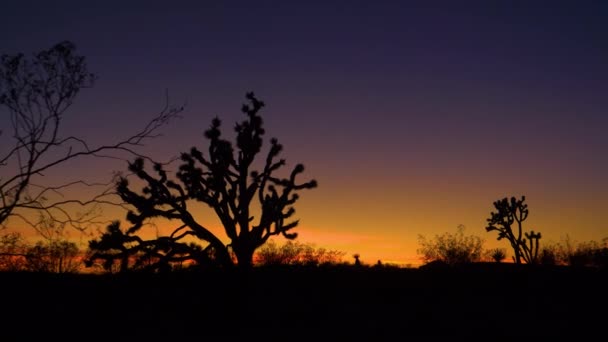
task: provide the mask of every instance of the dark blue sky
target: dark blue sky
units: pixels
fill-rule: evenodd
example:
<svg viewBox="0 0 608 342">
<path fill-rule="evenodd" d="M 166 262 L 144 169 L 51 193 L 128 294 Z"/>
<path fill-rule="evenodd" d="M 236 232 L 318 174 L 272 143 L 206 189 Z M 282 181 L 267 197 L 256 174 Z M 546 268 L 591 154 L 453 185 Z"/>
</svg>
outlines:
<svg viewBox="0 0 608 342">
<path fill-rule="evenodd" d="M 188 103 L 183 119 L 166 127 L 164 140 L 155 141 L 151 148 L 161 159 L 201 142 L 201 133 L 215 114 L 223 118 L 229 128 L 240 116 L 239 109 L 246 91 L 252 90 L 268 104 L 265 116 L 269 133 L 284 142 L 287 161 L 305 162 L 311 175 L 320 180 L 320 188 L 302 196 L 302 237 L 307 232 L 351 232 L 362 245 L 341 245 L 337 236 L 325 239 L 344 249 L 372 250 L 411 249 L 415 235 L 446 231 L 462 223 L 481 236 L 493 200 L 508 195 L 527 194 L 540 219 L 535 223 L 556 240 L 566 232 L 586 238 L 597 238 L 608 232 L 601 222 L 603 208 L 608 204 L 607 114 L 608 102 L 608 2 L 604 1 L 146 1 L 115 2 L 15 1 L 4 5 L 0 18 L 0 53 L 34 52 L 62 40 L 72 40 L 100 78 L 96 86 L 82 94 L 74 111 L 79 113 L 65 126 L 95 141 L 131 132 L 162 107 L 164 90 L 168 89 L 174 103 Z M 383 236 L 405 242 L 387 248 Z"/>
</svg>

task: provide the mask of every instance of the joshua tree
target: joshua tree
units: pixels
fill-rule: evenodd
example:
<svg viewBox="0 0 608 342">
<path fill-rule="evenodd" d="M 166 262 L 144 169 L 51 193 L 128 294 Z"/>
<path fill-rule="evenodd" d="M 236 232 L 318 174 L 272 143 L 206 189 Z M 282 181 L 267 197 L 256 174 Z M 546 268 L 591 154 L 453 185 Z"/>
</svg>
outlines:
<svg viewBox="0 0 608 342">
<path fill-rule="evenodd" d="M 521 265 L 522 258 L 527 264 L 534 264 L 538 262 L 539 242 L 542 233 L 535 233 L 533 230 L 528 233 L 523 232 L 522 223 L 527 219 L 529 212 L 527 204 L 524 204 L 525 195 L 519 200 L 512 196 L 510 200 L 506 197 L 501 200 L 493 202 L 497 212 L 491 212 L 491 217 L 487 219 L 488 225 L 485 231 L 498 231 L 499 235 L 498 240 L 505 238 L 509 241 L 514 252 L 514 262 Z M 514 234 L 512 225 L 517 222 L 517 230 Z"/>
<path fill-rule="evenodd" d="M 134 207 L 126 217 L 132 225 L 125 233 L 109 232 L 103 235 L 100 241 L 112 234 L 121 238 L 124 245 L 132 245 L 126 251 L 137 251 L 143 245 L 153 246 L 159 261 L 171 261 L 172 255 L 166 251 L 178 248 L 187 256 L 189 247 L 181 241 L 187 237 L 193 237 L 204 244 L 204 255 L 212 255 L 219 264 L 229 266 L 233 264 L 232 252 L 239 266 L 247 268 L 251 266 L 255 250 L 266 242 L 271 236 L 280 234 L 289 239 L 295 239 L 298 234 L 290 232 L 298 225 L 298 220 L 289 221 L 295 212 L 293 205 L 298 199 L 297 191 L 317 187 L 316 181 L 298 182 L 296 177 L 305 170 L 303 164 L 298 164 L 283 178 L 274 174 L 287 164 L 284 159 L 276 160 L 282 149 L 276 138 L 271 139 L 269 148 L 260 170 L 254 170 L 254 162 L 262 150 L 264 131 L 262 118 L 258 113 L 265 104 L 256 98 L 252 92 L 245 95 L 249 103 L 242 106 L 242 111 L 248 118 L 235 125 L 236 146 L 221 137 L 221 121 L 217 118 L 213 119 L 210 128 L 204 133 L 209 145 L 207 155 L 193 147 L 190 151 L 181 155 L 182 164 L 177 173 L 177 182 L 169 179 L 168 175 L 161 165 L 155 164 L 153 172 L 146 171 L 143 158 L 129 164 L 129 168 L 145 185 L 141 192 L 135 191 L 125 177 L 117 182 L 117 191 L 124 201 Z M 132 237 L 152 218 L 162 218 L 180 222 L 179 226 L 168 236 L 149 241 L 139 240 Z M 195 216 L 189 204 L 193 201 L 202 202 L 210 207 L 219 219 L 230 242 L 226 244 Z M 99 258 L 111 250 L 103 248 L 93 240 L 92 244 Z M 191 255 L 201 255 L 200 244 L 197 248 Z M 257 216 L 252 214 L 255 209 L 259 210 Z"/>
</svg>

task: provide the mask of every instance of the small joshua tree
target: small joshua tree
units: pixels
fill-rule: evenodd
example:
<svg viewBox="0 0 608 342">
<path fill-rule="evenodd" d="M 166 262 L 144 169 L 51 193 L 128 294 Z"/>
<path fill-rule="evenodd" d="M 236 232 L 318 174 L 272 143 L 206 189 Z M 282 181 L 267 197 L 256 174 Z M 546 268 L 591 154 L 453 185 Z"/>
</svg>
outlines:
<svg viewBox="0 0 608 342">
<path fill-rule="evenodd" d="M 509 241 L 514 252 L 514 260 L 516 264 L 521 264 L 522 260 L 529 264 L 534 264 L 538 263 L 539 241 L 541 237 L 541 233 L 536 233 L 533 231 L 527 232 L 523 232 L 523 222 L 527 219 L 529 212 L 528 205 L 524 203 L 525 196 L 518 200 L 514 197 L 502 199 L 493 203 L 497 211 L 491 213 L 491 217 L 487 219 L 488 223 L 486 230 L 487 232 L 494 231 L 498 232 L 498 240 L 505 238 Z M 516 232 L 513 231 L 513 224 L 517 224 Z"/>
</svg>

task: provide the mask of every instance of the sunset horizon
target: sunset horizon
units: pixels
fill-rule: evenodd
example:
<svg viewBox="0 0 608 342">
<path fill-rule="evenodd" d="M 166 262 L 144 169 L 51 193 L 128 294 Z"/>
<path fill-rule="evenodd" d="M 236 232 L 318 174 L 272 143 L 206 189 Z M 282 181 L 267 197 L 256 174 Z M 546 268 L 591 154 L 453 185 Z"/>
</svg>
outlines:
<svg viewBox="0 0 608 342">
<path fill-rule="evenodd" d="M 531 212 L 523 230 L 542 232 L 541 244 L 557 244 L 567 238 L 574 242 L 601 241 L 608 236 L 602 209 L 608 205 L 606 111 L 607 51 L 604 37 L 606 6 L 596 2 L 575 3 L 559 2 L 524 4 L 466 2 L 441 4 L 382 2 L 376 5 L 357 1 L 346 7 L 337 3 L 278 4 L 263 1 L 256 4 L 188 4 L 183 7 L 129 4 L 101 6 L 40 4 L 33 9 L 16 3 L 7 8 L 0 53 L 10 55 L 22 53 L 27 57 L 63 41 L 71 41 L 97 79 L 77 95 L 61 126 L 62 134 L 78 136 L 94 146 L 126 137 L 136 132 L 167 105 L 184 109 L 158 131 L 159 135 L 137 147 L 137 152 L 158 162 L 169 162 L 194 146 L 206 153 L 209 141 L 203 136 L 216 116 L 222 121 L 222 134 L 229 140 L 234 139 L 234 124 L 246 118 L 240 110 L 247 92 L 254 92 L 266 105 L 259 111 L 265 126 L 262 161 L 273 137 L 282 143 L 287 172 L 299 162 L 306 166 L 301 178 L 318 180 L 318 188 L 302 191 L 295 207 L 297 241 L 344 252 L 344 261 L 353 262 L 356 253 L 365 264 L 420 265 L 419 239 L 455 232 L 459 225 L 466 227 L 465 233 L 483 238 L 485 248 L 505 248 L 509 261 L 513 252 L 508 242 L 485 230 L 495 200 L 525 196 Z M 46 171 L 35 180 L 48 187 L 79 180 L 110 185 L 117 173 L 128 174 L 127 161 L 83 156 Z M 124 229 L 129 227 L 124 211 L 105 205 L 99 209 L 99 223 L 83 232 L 66 229 L 67 234 L 84 249 L 111 221 L 120 220 Z M 192 211 L 226 244 L 230 242 L 213 211 Z M 4 225 L 34 241 L 41 237 L 22 220 L 13 216 Z M 62 192 L 65 198 L 87 199 L 109 186 L 84 189 L 78 185 Z M 179 226 L 164 224 L 141 234 L 152 236 Z M 175 177 L 180 161 L 166 165 L 170 176 Z M 53 14 L 36 20 L 30 11 Z M 6 115 L 1 122 L 4 133 L 10 125 Z M 134 156 L 127 153 L 119 157 L 133 162 Z M 7 143 L 10 134 L 2 134 L 0 140 Z M 71 206 L 74 214 L 87 209 Z M 287 239 L 272 237 L 280 244 Z"/>
</svg>

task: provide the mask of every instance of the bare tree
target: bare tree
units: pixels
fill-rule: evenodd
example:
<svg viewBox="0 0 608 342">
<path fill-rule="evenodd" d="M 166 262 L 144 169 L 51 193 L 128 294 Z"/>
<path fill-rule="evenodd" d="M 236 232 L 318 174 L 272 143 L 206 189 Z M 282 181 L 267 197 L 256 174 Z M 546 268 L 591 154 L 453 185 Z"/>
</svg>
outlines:
<svg viewBox="0 0 608 342">
<path fill-rule="evenodd" d="M 509 241 L 514 252 L 514 260 L 516 264 L 521 264 L 522 259 L 529 264 L 534 264 L 538 263 L 539 241 L 541 237 L 541 233 L 536 233 L 533 231 L 527 232 L 523 232 L 523 222 L 527 219 L 529 212 L 528 205 L 524 203 L 525 196 L 518 200 L 514 197 L 502 199 L 493 203 L 497 211 L 491 213 L 491 217 L 487 219 L 489 225 L 485 228 L 487 232 L 494 231 L 498 231 L 499 235 L 498 240 L 505 238 Z M 517 229 L 514 233 L 512 225 L 517 222 Z"/>
<path fill-rule="evenodd" d="M 0 62 L 0 107 L 7 109 L 10 123 L 8 129 L 2 132 L 5 143 L 0 148 L 0 226 L 5 227 L 9 217 L 18 217 L 36 229 L 40 224 L 34 218 L 42 216 L 80 229 L 91 217 L 84 214 L 78 215 L 68 210 L 67 205 L 85 205 L 93 203 L 117 204 L 106 199 L 113 191 L 107 189 L 94 198 L 86 199 L 73 198 L 54 200 L 48 198 L 77 184 L 91 186 L 86 179 L 73 180 L 54 186 L 37 183 L 45 173 L 71 160 L 87 156 L 118 158 L 117 153 L 140 156 L 135 149 L 147 139 L 156 137 L 159 128 L 178 115 L 184 109 L 166 106 L 139 131 L 124 139 L 97 146 L 90 146 L 84 137 L 63 134 L 62 129 L 68 112 L 80 91 L 93 86 L 96 76 L 88 71 L 84 57 L 76 53 L 75 45 L 66 40 L 36 54 L 31 58 L 27 58 L 22 54 L 2 56 Z"/>
<path fill-rule="evenodd" d="M 248 104 L 243 105 L 242 111 L 248 118 L 235 125 L 236 139 L 236 149 L 230 141 L 221 138 L 221 121 L 217 118 L 213 119 L 210 128 L 204 133 L 209 142 L 208 152 L 206 156 L 196 148 L 181 155 L 182 163 L 177 174 L 178 182 L 170 180 L 162 165 L 156 164 L 152 173 L 145 169 L 144 160 L 140 158 L 129 164 L 129 168 L 145 185 L 141 191 L 135 191 L 125 177 L 117 183 L 117 190 L 124 202 L 134 206 L 126 217 L 132 225 L 125 233 L 114 230 L 105 234 L 98 240 L 91 241 L 92 247 L 96 247 L 96 256 L 102 258 L 117 247 L 103 250 L 101 242 L 112 234 L 123 241 L 123 245 L 132 245 L 126 250 L 137 251 L 147 245 L 153 245 L 158 257 L 161 265 L 171 261 L 174 256 L 170 251 L 177 250 L 181 252 L 189 246 L 182 242 L 186 237 L 194 238 L 204 244 L 202 254 L 211 255 L 220 265 L 229 266 L 234 265 L 233 254 L 239 265 L 245 268 L 251 267 L 255 250 L 274 235 L 282 235 L 288 239 L 295 239 L 298 234 L 290 232 L 298 225 L 298 220 L 289 221 L 295 212 L 293 205 L 299 198 L 297 191 L 314 188 L 318 184 L 313 180 L 301 183 L 295 178 L 305 170 L 303 164 L 297 164 L 284 179 L 275 173 L 287 164 L 284 159 L 276 160 L 283 147 L 275 138 L 271 139 L 266 157 L 261 162 L 261 170 L 255 170 L 254 162 L 262 150 L 264 131 L 262 118 L 258 113 L 265 104 L 255 97 L 253 93 L 247 93 Z M 170 235 L 150 241 L 140 240 L 133 238 L 148 221 L 157 217 L 178 222 L 177 227 Z M 230 242 L 226 244 L 194 215 L 189 205 L 193 201 L 204 203 L 212 209 L 219 219 Z M 196 248 L 189 253 L 194 257 L 202 255 L 198 244 Z M 252 215 L 257 210 L 259 215 Z"/>
</svg>

